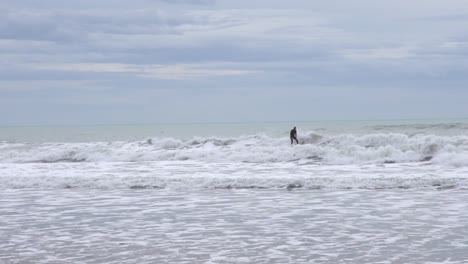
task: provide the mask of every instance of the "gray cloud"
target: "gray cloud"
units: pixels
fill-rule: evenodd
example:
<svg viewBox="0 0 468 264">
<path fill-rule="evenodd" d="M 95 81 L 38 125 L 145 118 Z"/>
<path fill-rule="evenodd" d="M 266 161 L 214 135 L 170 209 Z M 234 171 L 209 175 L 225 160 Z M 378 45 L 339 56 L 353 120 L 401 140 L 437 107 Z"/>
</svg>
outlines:
<svg viewBox="0 0 468 264">
<path fill-rule="evenodd" d="M 468 114 L 468 110 L 457 99 L 466 95 L 468 44 L 464 14 L 468 9 L 463 1 L 405 1 L 379 2 L 364 0 L 350 2 L 336 1 L 223 0 L 213 1 L 170 0 L 98 1 L 19 0 L 0 4 L 0 112 L 13 112 L 13 117 L 0 119 L 0 124 L 27 124 L 32 122 L 61 123 L 70 120 L 53 113 L 65 109 L 66 104 L 73 105 L 75 119 L 83 123 L 128 122 L 143 114 L 154 113 L 149 121 L 234 121 L 287 120 L 291 105 L 299 110 L 296 119 L 394 118 L 460 116 Z M 122 114 L 120 119 L 114 115 L 115 110 Z M 87 110 L 91 106 L 97 113 Z M 219 108 L 225 111 L 210 111 Z"/>
</svg>

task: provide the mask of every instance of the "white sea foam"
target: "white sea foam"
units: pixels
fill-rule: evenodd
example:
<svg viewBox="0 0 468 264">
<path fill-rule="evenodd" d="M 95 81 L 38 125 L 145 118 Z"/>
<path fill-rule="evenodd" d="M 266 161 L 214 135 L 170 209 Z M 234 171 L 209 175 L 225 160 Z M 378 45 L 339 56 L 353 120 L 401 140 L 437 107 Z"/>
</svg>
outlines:
<svg viewBox="0 0 468 264">
<path fill-rule="evenodd" d="M 468 168 L 464 167 L 449 169 L 443 166 L 426 163 L 417 164 L 413 163 L 373 165 L 320 165 L 297 162 L 279 163 L 212 163 L 188 161 L 152 161 L 150 162 L 121 162 L 54 163 L 0 164 L 0 189 L 12 189 L 34 188 L 47 189 L 80 188 L 103 189 L 196 189 L 307 189 L 416 189 L 426 188 L 433 189 L 468 189 Z"/>
<path fill-rule="evenodd" d="M 212 132 L 225 137 L 201 136 L 189 139 L 169 132 L 174 138 L 149 138 L 145 137 L 113 138 L 108 133 L 70 138 L 83 143 L 62 143 L 14 137 L 0 144 L 0 263 L 214 263 L 231 262 L 268 263 L 465 263 L 467 258 L 467 230 L 468 146 L 465 126 L 398 126 L 372 127 L 359 131 L 343 126 L 345 133 L 332 133 L 326 130 L 306 133 L 302 127 L 299 140 L 303 144 L 290 146 L 286 133 L 255 134 L 229 137 L 225 133 Z M 55 138 L 54 129 L 48 129 L 48 137 Z M 203 135 L 189 129 L 184 133 Z M 110 142 L 95 142 L 103 138 Z M 213 125 L 205 129 L 211 133 Z M 184 130 L 177 126 L 175 132 Z"/>
<path fill-rule="evenodd" d="M 308 131 L 299 137 L 300 144 L 291 146 L 288 137 L 276 138 L 261 134 L 232 137 L 197 137 L 185 140 L 173 138 L 152 138 L 148 140 L 132 141 L 70 143 L 16 143 L 6 142 L 0 143 L 0 188 L 101 188 L 105 189 L 128 188 L 284 188 L 322 189 L 327 188 L 337 189 L 360 188 L 368 189 L 417 188 L 455 188 L 468 189 L 468 137 L 463 135 L 449 136 L 416 134 L 412 135 L 392 133 L 326 135 Z"/>
<path fill-rule="evenodd" d="M 151 141 L 68 143 L 0 143 L 0 163 L 71 162 L 126 162 L 149 161 L 173 161 L 188 160 L 204 162 L 246 162 L 261 163 L 290 162 L 299 160 L 313 162 L 317 164 L 372 164 L 418 162 L 431 160 L 438 164 L 453 166 L 467 166 L 466 158 L 468 154 L 468 136 L 409 135 L 392 133 L 388 134 L 383 133 L 362 135 L 347 134 L 332 136 L 320 135 L 310 131 L 299 138 L 300 145 L 290 146 L 288 138 L 275 138 L 260 134 L 229 138 L 201 137 L 185 140 L 170 138 L 152 138 Z"/>
<path fill-rule="evenodd" d="M 197 190 L 188 192 L 176 190 L 38 190 L 1 190 L 0 195 L 0 235 L 0 263 L 35 263 L 39 264 L 62 263 L 116 264 L 191 263 L 400 263 L 443 263 L 464 264 L 468 258 L 467 242 L 468 231 L 466 227 L 468 206 L 468 192 L 454 190 L 445 192 L 388 190 L 371 191 L 365 190 L 290 191 L 276 190 Z"/>
</svg>

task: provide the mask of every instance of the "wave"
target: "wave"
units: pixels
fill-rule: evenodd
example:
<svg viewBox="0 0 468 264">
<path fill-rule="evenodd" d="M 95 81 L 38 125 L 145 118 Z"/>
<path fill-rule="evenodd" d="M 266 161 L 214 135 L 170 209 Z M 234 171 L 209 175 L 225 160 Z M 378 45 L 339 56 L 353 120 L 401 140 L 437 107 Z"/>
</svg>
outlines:
<svg viewBox="0 0 468 264">
<path fill-rule="evenodd" d="M 417 162 L 427 162 L 457 166 L 468 166 L 468 136 L 410 135 L 395 133 L 379 133 L 363 135 L 345 134 L 331 136 L 308 132 L 299 137 L 300 144 L 291 146 L 288 137 L 278 138 L 270 137 L 263 134 L 249 135 L 233 138 L 201 137 L 185 140 L 170 138 L 151 138 L 144 141 L 122 142 L 55 143 L 18 143 L 0 142 L 0 163 L 46 163 L 69 162 L 135 162 L 158 161 L 178 161 L 225 162 L 262 163 L 291 162 L 321 164 L 375 164 Z"/>
<path fill-rule="evenodd" d="M 30 189 L 34 188 L 45 189 L 271 189 L 304 190 L 339 189 L 343 190 L 358 189 L 377 190 L 406 189 L 431 189 L 438 190 L 461 189 L 468 189 L 468 179 L 449 179 L 445 180 L 433 179 L 424 179 L 418 180 L 410 179 L 406 180 L 396 179 L 370 180 L 358 180 L 354 182 L 342 181 L 338 180 L 332 181 L 328 179 L 300 180 L 270 180 L 267 185 L 265 180 L 254 179 L 249 181 L 240 181 L 229 179 L 218 180 L 208 179 L 187 180 L 183 181 L 153 179 L 142 182 L 136 182 L 131 180 L 125 181 L 121 179 L 112 181 L 105 178 L 98 178 L 80 181 L 68 179 L 61 179 L 45 177 L 38 179 L 20 182 L 16 181 L 12 181 L 0 184 L 0 189 Z"/>
<path fill-rule="evenodd" d="M 388 131 L 399 130 L 415 130 L 432 131 L 432 132 L 440 130 L 457 130 L 466 131 L 468 128 L 468 123 L 463 123 L 457 122 L 459 123 L 445 123 L 423 124 L 425 123 L 419 124 L 401 124 L 379 125 L 367 126 L 365 127 L 374 130 Z"/>
<path fill-rule="evenodd" d="M 188 165 L 183 162 L 167 162 L 163 164 L 146 163 L 129 166 L 125 163 L 79 165 L 75 164 L 43 164 L 39 166 L 35 164 L 14 164 L 6 165 L 0 177 L 0 189 L 149 189 L 181 189 L 185 190 L 198 189 L 285 189 L 289 190 L 352 189 L 431 189 L 436 190 L 459 189 L 468 189 L 468 177 L 465 169 L 455 170 L 446 170 L 438 166 L 431 166 L 427 169 L 420 166 L 378 165 L 358 166 L 354 165 L 342 166 L 313 166 L 286 166 L 282 164 L 271 165 L 265 164 L 210 164 L 190 161 Z"/>
</svg>

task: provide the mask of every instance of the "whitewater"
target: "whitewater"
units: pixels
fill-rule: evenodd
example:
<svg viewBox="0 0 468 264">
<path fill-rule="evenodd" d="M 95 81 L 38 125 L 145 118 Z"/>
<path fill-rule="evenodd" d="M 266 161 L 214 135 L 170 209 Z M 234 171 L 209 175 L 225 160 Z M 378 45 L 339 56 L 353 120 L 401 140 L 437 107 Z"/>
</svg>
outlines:
<svg viewBox="0 0 468 264">
<path fill-rule="evenodd" d="M 324 131 L 301 131 L 299 135 L 300 145 L 290 145 L 288 136 L 273 136 L 263 132 L 249 135 L 229 136 L 194 136 L 190 138 L 154 137 L 123 141 L 55 142 L 32 142 L 4 141 L 0 143 L 0 168 L 2 172 L 0 184 L 2 188 L 176 188 L 374 188 L 404 188 L 437 187 L 466 188 L 468 165 L 468 135 L 463 134 L 464 123 L 405 126 L 406 131 L 400 126 L 374 126 L 352 133 L 328 133 Z"/>
<path fill-rule="evenodd" d="M 38 127 L 5 127 L 0 130 L 0 236 L 0 263 L 466 263 L 468 259 L 468 207 L 465 202 L 468 197 L 468 120 L 393 121 L 325 122 L 288 124 L 282 123 L 202 124 L 138 126 Z M 299 144 L 291 145 L 288 134 L 293 125 L 298 126 Z"/>
</svg>

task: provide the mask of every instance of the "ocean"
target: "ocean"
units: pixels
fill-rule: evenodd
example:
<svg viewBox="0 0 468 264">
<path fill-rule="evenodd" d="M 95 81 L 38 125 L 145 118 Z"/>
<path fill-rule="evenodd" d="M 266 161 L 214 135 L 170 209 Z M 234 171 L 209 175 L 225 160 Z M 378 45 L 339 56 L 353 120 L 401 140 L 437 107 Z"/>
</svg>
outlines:
<svg viewBox="0 0 468 264">
<path fill-rule="evenodd" d="M 0 263 L 468 263 L 468 120 L 379 120 L 373 121 L 337 121 L 258 123 L 228 123 L 86 126 L 0 127 Z M 294 125 L 298 128 L 299 145 L 290 145 L 289 132 Z"/>
</svg>

